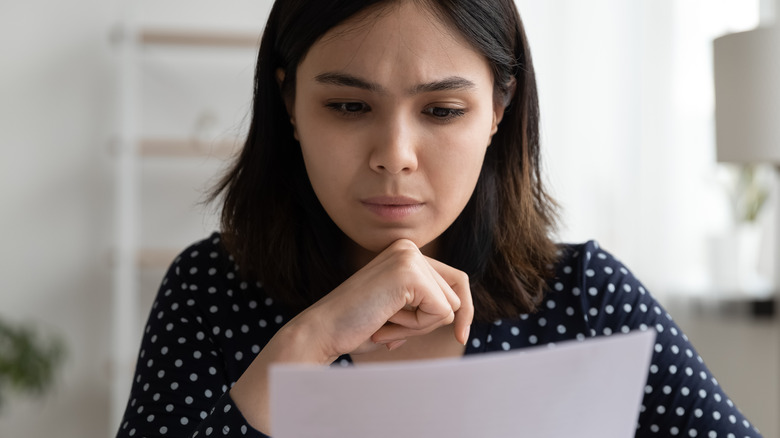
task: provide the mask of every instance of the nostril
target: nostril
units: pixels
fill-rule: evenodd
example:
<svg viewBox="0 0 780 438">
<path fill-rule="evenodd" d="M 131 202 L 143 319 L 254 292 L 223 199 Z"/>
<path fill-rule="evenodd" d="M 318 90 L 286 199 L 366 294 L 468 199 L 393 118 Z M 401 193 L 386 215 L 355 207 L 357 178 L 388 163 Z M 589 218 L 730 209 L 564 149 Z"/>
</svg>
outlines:
<svg viewBox="0 0 780 438">
<path fill-rule="evenodd" d="M 390 146 L 377 147 L 371 152 L 368 165 L 376 172 L 385 172 L 393 175 L 403 173 L 414 171 L 417 166 L 417 160 L 416 151 L 412 148 L 407 146 L 403 147 L 395 143 Z"/>
</svg>

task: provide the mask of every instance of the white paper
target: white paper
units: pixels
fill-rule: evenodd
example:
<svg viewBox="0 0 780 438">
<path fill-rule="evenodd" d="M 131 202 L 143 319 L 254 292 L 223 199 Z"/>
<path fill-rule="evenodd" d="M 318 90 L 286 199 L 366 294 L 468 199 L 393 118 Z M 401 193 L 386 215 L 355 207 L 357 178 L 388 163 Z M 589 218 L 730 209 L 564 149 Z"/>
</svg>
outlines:
<svg viewBox="0 0 780 438">
<path fill-rule="evenodd" d="M 369 364 L 346 368 L 297 365 L 274 366 L 271 370 L 271 422 L 274 438 L 338 438 L 535 437 L 580 437 L 625 438 L 634 436 L 656 332 L 649 330 L 586 340 L 562 342 L 553 347 L 542 346 L 507 352 L 468 356 L 463 358 L 383 364 Z"/>
</svg>

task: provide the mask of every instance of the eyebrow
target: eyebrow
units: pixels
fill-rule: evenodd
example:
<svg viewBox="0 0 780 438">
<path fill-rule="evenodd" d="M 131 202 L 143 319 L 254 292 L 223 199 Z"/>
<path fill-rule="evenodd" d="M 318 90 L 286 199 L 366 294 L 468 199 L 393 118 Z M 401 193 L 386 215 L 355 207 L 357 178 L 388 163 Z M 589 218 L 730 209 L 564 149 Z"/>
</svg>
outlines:
<svg viewBox="0 0 780 438">
<path fill-rule="evenodd" d="M 325 72 L 316 76 L 315 79 L 318 83 L 340 86 L 356 88 L 378 93 L 386 93 L 386 90 L 381 85 L 366 80 L 350 74 L 339 72 Z M 415 85 L 408 90 L 408 94 L 413 95 L 429 92 L 446 91 L 460 91 L 472 89 L 476 87 L 474 82 L 459 76 L 451 76 L 443 79 Z"/>
</svg>

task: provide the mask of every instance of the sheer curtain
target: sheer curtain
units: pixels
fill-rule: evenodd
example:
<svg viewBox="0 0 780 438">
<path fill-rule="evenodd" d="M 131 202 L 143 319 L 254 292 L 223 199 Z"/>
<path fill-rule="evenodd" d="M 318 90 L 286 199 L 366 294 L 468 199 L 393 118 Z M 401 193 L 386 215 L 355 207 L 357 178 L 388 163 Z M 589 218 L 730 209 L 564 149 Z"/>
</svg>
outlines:
<svg viewBox="0 0 780 438">
<path fill-rule="evenodd" d="M 559 238 L 564 241 L 595 239 L 629 266 L 659 297 L 706 289 L 709 276 L 707 245 L 709 237 L 727 227 L 729 216 L 727 194 L 718 180 L 714 149 L 714 98 L 712 74 L 712 39 L 726 33 L 751 29 L 759 23 L 759 0 L 590 0 L 586 2 L 574 0 L 516 0 L 527 29 L 536 65 L 540 92 L 544 160 L 549 186 L 563 208 Z"/>
</svg>

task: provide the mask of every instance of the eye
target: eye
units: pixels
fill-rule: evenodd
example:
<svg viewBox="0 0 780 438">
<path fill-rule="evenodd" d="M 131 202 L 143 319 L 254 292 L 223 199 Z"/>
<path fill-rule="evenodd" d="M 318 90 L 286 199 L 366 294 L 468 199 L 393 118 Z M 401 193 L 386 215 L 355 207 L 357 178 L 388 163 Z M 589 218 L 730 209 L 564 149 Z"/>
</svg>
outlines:
<svg viewBox="0 0 780 438">
<path fill-rule="evenodd" d="M 370 111 L 370 107 L 366 104 L 361 102 L 330 102 L 326 104 L 326 107 L 344 116 L 349 117 L 355 117 L 364 113 Z"/>
<path fill-rule="evenodd" d="M 448 121 L 465 115 L 466 111 L 465 109 L 459 108 L 433 107 L 430 107 L 423 110 L 423 114 L 424 113 L 434 118 L 438 121 Z"/>
</svg>

